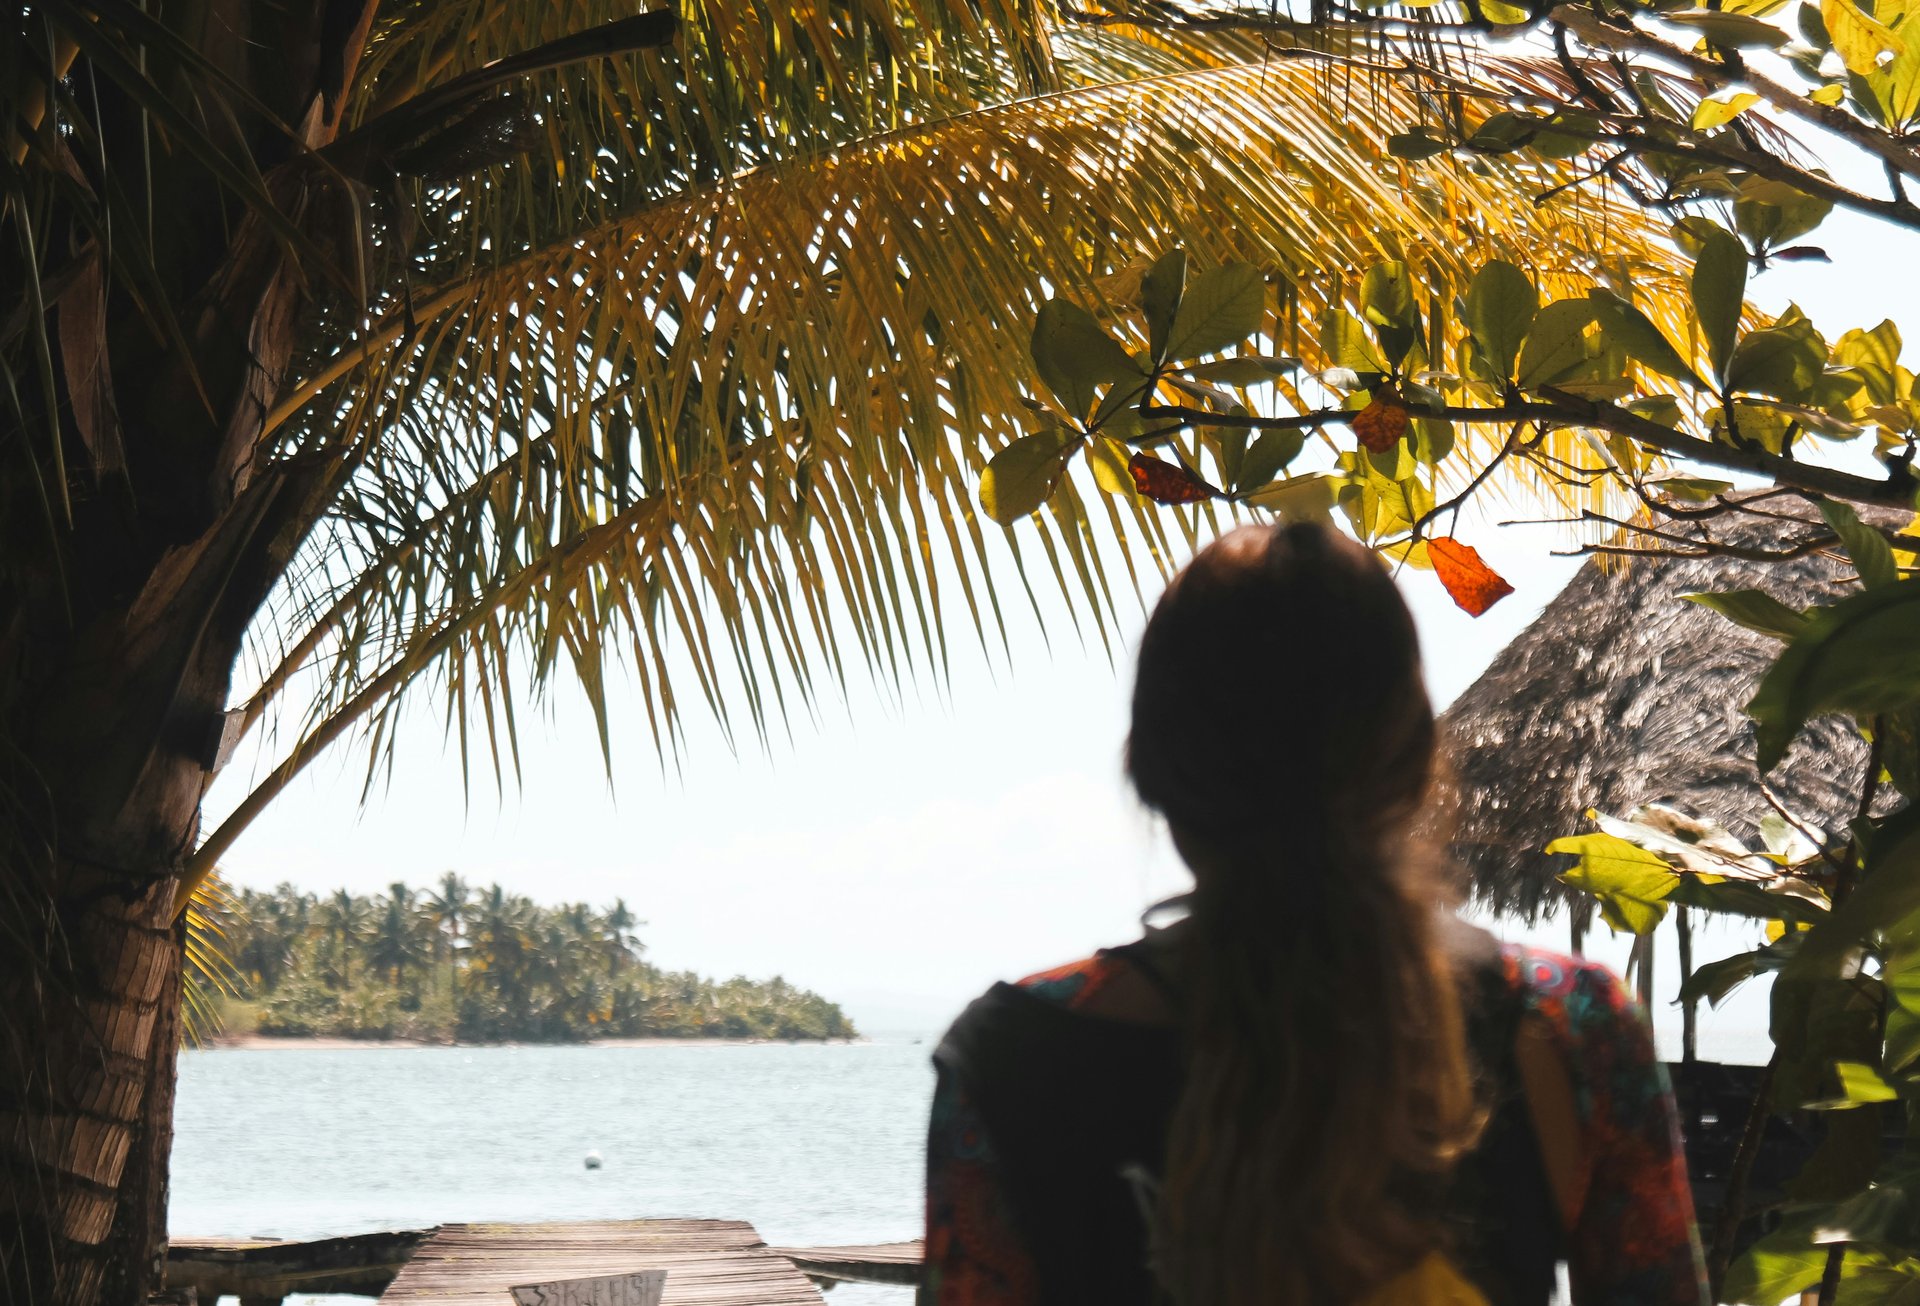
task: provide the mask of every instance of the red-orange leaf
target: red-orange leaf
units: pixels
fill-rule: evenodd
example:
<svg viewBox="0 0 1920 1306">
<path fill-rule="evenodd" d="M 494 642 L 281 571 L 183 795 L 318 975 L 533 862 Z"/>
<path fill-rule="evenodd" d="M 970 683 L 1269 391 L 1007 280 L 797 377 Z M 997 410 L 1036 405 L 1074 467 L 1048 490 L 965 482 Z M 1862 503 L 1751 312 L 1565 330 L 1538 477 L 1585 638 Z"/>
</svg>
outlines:
<svg viewBox="0 0 1920 1306">
<path fill-rule="evenodd" d="M 1169 505 L 1191 504 L 1217 497 L 1221 492 L 1200 479 L 1183 466 L 1158 459 L 1148 454 L 1137 452 L 1131 457 L 1128 467 L 1139 495 L 1158 503 Z"/>
<path fill-rule="evenodd" d="M 1474 547 L 1443 537 L 1428 540 L 1428 556 L 1440 581 L 1458 606 L 1477 618 L 1502 598 L 1513 592 L 1513 586 L 1486 565 Z"/>
<path fill-rule="evenodd" d="M 1391 390 L 1382 390 L 1351 420 L 1351 427 L 1361 444 L 1371 452 L 1383 453 L 1391 449 L 1406 434 L 1409 423 L 1408 409 Z"/>
</svg>

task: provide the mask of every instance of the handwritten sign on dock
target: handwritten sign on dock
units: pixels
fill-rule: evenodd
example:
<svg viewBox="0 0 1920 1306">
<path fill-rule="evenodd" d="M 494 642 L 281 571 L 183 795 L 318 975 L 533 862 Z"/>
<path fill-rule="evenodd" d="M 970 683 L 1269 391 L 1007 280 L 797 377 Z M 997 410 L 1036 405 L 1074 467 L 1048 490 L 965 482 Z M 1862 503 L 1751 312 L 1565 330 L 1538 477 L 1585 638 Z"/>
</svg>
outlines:
<svg viewBox="0 0 1920 1306">
<path fill-rule="evenodd" d="M 658 1269 L 599 1277 L 574 1279 L 543 1284 L 514 1286 L 509 1290 L 518 1306 L 659 1306 L 664 1289 L 667 1271 Z"/>
</svg>

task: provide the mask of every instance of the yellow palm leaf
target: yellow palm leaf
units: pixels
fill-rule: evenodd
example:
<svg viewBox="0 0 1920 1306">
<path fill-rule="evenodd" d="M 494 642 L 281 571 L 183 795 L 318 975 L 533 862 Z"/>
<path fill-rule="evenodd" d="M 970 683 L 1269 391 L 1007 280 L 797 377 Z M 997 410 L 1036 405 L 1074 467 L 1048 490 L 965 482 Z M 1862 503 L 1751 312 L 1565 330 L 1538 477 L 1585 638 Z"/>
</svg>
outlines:
<svg viewBox="0 0 1920 1306">
<path fill-rule="evenodd" d="M 1600 265 L 1630 267 L 1657 318 L 1674 319 L 1679 284 L 1658 232 L 1636 208 L 1582 189 L 1536 205 L 1560 174 L 1495 164 L 1407 167 L 1386 156 L 1386 137 L 1422 113 L 1413 90 L 1385 77 L 1333 89 L 1320 68 L 1299 62 L 1207 65 L 1225 46 L 1121 50 L 1112 36 L 1055 43 L 1056 63 L 1100 45 L 1114 67 L 1130 58 L 1182 70 L 1014 100 L 694 183 L 521 252 L 501 245 L 495 264 L 426 290 L 311 371 L 275 414 L 287 448 L 361 441 L 346 513 L 318 534 L 263 624 L 256 716 L 291 685 L 319 682 L 286 762 L 205 848 L 206 863 L 314 752 L 358 725 L 389 741 L 395 695 L 423 679 L 440 685 L 464 748 L 474 702 L 496 767 L 512 763 L 512 717 L 493 715 L 524 673 L 536 683 L 569 666 L 602 711 L 605 660 L 622 654 L 639 679 L 656 736 L 672 741 L 688 678 L 724 726 L 738 703 L 757 730 L 823 667 L 844 682 L 849 649 L 883 680 L 944 663 L 951 606 L 939 586 L 957 582 L 979 639 L 999 628 L 1000 531 L 975 517 L 971 483 L 987 456 L 1031 424 L 1034 379 L 1025 347 L 1034 309 L 1049 294 L 1073 295 L 1113 321 L 1149 257 L 1180 243 L 1202 264 L 1247 258 L 1284 289 L 1269 337 L 1315 362 L 1315 347 L 1291 328 L 1351 299 L 1363 269 L 1382 258 L 1405 259 L 1443 307 L 1484 259 L 1502 256 L 1533 271 L 1550 294 L 1583 288 Z M 1069 483 L 1037 538 L 1055 580 L 1102 633 L 1114 598 L 1104 570 L 1139 547 L 1164 564 L 1163 526 L 1109 500 L 1097 515 Z M 1514 81 L 1544 74 L 1513 61 Z"/>
</svg>

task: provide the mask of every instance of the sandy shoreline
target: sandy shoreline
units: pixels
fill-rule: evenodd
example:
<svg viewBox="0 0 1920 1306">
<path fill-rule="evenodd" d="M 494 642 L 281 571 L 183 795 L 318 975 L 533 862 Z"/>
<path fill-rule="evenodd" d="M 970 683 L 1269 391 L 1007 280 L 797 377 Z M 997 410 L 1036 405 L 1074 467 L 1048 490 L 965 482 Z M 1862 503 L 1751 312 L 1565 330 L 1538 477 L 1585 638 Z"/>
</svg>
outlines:
<svg viewBox="0 0 1920 1306">
<path fill-rule="evenodd" d="M 578 1043 L 541 1043 L 519 1042 L 472 1044 L 449 1044 L 399 1039 L 364 1039 L 318 1036 L 274 1036 L 249 1033 L 218 1036 L 205 1045 L 208 1050 L 294 1050 L 325 1051 L 434 1048 L 553 1047 L 633 1048 L 698 1046 L 703 1047 L 758 1046 L 788 1043 L 846 1044 L 868 1042 L 864 1039 L 794 1040 L 747 1038 L 628 1038 L 595 1040 Z"/>
</svg>

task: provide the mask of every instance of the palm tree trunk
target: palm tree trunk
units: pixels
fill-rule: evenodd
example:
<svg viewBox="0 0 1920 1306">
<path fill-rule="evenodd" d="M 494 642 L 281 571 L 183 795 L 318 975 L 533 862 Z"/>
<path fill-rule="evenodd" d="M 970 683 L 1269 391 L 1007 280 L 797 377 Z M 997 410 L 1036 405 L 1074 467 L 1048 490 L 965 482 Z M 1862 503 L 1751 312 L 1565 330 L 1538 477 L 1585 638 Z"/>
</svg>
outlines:
<svg viewBox="0 0 1920 1306">
<path fill-rule="evenodd" d="M 76 274 L 47 313 L 61 394 L 110 393 L 93 416 L 125 458 L 89 460 L 74 424 L 54 409 L 21 414 L 34 437 L 14 445 L 39 460 L 49 438 L 69 449 L 70 514 L 39 535 L 15 530 L 0 602 L 0 1302 L 50 1306 L 144 1306 L 162 1252 L 181 992 L 181 945 L 173 911 L 184 859 L 197 842 L 200 800 L 215 767 L 243 632 L 323 507 L 341 469 L 327 462 L 270 464 L 259 454 L 265 411 L 285 379 L 310 287 L 327 269 L 295 266 L 274 227 L 182 157 L 147 172 L 145 102 L 108 76 L 88 73 L 101 124 L 99 166 L 167 214 L 151 258 L 179 280 L 186 348 L 159 337 L 106 265 L 86 222 L 67 214 L 74 249 L 93 249 L 91 274 Z M 302 0 L 282 5 L 210 0 L 175 35 L 267 107 L 230 99 L 235 139 L 261 168 L 282 215 L 331 250 L 359 237 L 303 157 L 336 137 L 378 0 Z"/>
<path fill-rule="evenodd" d="M 9 966 L 4 997 L 12 1035 L 25 1052 L 0 1087 L 0 1174 L 0 1291 L 6 1300 L 58 1306 L 138 1306 L 158 1283 L 157 1262 L 164 1249 L 165 1196 L 181 987 L 179 940 L 171 919 L 174 880 L 163 876 L 131 900 L 108 893 L 66 906 L 54 924 L 62 967 L 38 977 L 37 994 L 22 991 L 35 977 L 25 967 Z"/>
<path fill-rule="evenodd" d="M 103 1301 L 142 1303 L 149 1293 L 163 1285 L 167 1242 L 167 1216 L 178 1054 L 182 1039 L 183 968 L 185 917 L 176 920 L 167 938 L 168 955 L 149 1054 L 142 1117 L 122 1180 L 115 1227 L 109 1243 L 109 1263 Z"/>
</svg>

